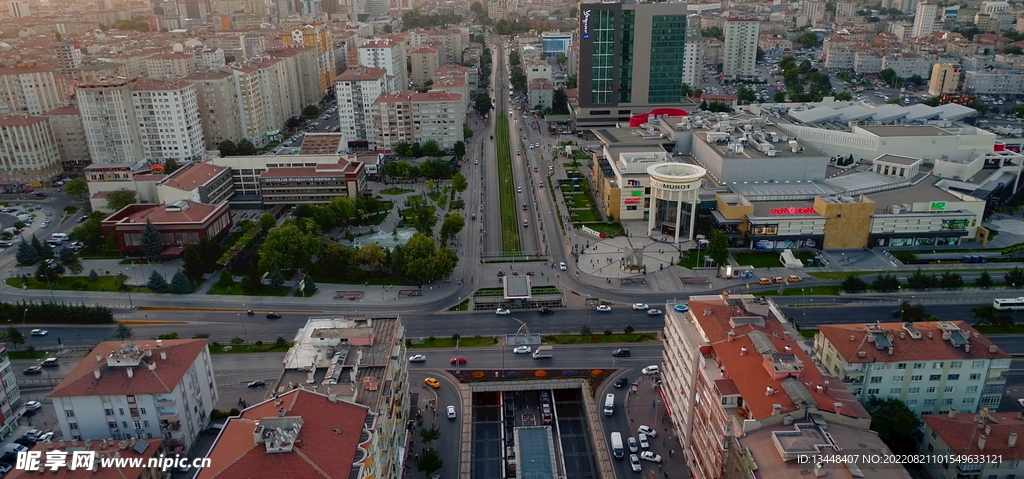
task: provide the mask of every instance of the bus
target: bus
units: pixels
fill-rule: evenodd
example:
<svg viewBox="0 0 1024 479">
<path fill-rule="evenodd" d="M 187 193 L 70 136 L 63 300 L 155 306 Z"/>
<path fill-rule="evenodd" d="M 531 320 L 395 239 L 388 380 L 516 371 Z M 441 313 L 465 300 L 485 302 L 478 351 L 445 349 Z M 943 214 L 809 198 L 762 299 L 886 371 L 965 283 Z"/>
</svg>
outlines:
<svg viewBox="0 0 1024 479">
<path fill-rule="evenodd" d="M 997 310 L 1024 310 L 1024 297 L 1020 297 L 1018 298 L 994 299 L 993 302 L 993 307 Z"/>
</svg>

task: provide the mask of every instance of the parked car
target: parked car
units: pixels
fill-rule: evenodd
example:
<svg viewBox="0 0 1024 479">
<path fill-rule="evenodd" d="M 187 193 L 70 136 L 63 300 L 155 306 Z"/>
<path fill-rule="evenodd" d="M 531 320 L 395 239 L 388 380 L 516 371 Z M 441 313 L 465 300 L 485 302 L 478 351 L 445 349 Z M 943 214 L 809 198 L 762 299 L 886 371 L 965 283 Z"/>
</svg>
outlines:
<svg viewBox="0 0 1024 479">
<path fill-rule="evenodd" d="M 629 458 L 630 462 L 631 469 L 635 472 L 641 472 L 642 468 L 641 464 L 636 454 L 630 454 Z"/>
<path fill-rule="evenodd" d="M 41 408 L 42 404 L 38 401 L 29 401 L 25 403 L 25 409 L 28 410 L 35 411 Z"/>
<path fill-rule="evenodd" d="M 657 437 L 657 433 L 655 429 L 645 425 L 638 426 L 638 432 L 646 435 L 649 437 Z"/>
<path fill-rule="evenodd" d="M 644 460 L 657 463 L 661 463 L 661 456 L 657 454 L 652 451 L 645 451 L 640 454 L 640 459 Z"/>
<path fill-rule="evenodd" d="M 649 436 L 643 433 L 639 433 L 638 436 L 639 443 L 641 448 L 646 450 L 650 448 L 650 444 L 648 438 Z"/>
<path fill-rule="evenodd" d="M 637 442 L 635 438 L 631 436 L 627 438 L 627 442 L 629 450 L 633 453 L 637 453 L 639 451 Z"/>
<path fill-rule="evenodd" d="M 659 366 L 655 365 L 649 365 L 651 366 L 644 367 L 642 370 L 642 374 L 647 375 L 659 374 L 660 370 Z"/>
</svg>

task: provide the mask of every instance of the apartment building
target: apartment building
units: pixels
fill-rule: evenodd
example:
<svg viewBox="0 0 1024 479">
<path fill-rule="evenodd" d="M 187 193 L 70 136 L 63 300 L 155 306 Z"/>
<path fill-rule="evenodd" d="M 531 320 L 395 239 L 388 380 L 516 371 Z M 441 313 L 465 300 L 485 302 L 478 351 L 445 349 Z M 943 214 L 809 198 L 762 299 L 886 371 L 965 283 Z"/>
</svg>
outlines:
<svg viewBox="0 0 1024 479">
<path fill-rule="evenodd" d="M 466 116 L 466 105 L 461 95 L 437 90 L 423 93 L 416 93 L 412 95 L 412 111 L 415 128 L 414 134 L 416 141 L 422 144 L 432 140 L 437 142 L 442 149 L 451 149 L 456 142 L 463 141 L 463 131 L 462 127 Z"/>
<path fill-rule="evenodd" d="M 134 83 L 132 87 L 132 98 L 135 111 L 144 159 L 160 162 L 168 160 L 183 162 L 198 161 L 205 157 L 206 151 L 199 111 L 199 107 L 195 85 L 184 80 L 170 81 L 158 81 L 143 79 Z"/>
<path fill-rule="evenodd" d="M 935 29 L 935 22 L 938 11 L 938 4 L 921 2 L 917 6 L 913 25 L 912 38 L 918 38 L 930 35 Z"/>
<path fill-rule="evenodd" d="M 916 75 L 926 80 L 930 78 L 933 62 L 927 58 L 921 55 L 910 53 L 895 53 L 883 56 L 883 69 L 893 69 L 898 77 L 907 78 Z"/>
<path fill-rule="evenodd" d="M 57 79 L 52 69 L 32 66 L 28 67 L 0 68 L 0 115 L 40 115 L 46 112 L 66 105 L 67 103 Z"/>
<path fill-rule="evenodd" d="M 694 86 L 699 85 L 703 74 L 703 57 L 702 46 L 703 42 L 701 31 L 699 24 L 699 17 L 696 15 L 691 15 L 687 17 L 687 22 L 683 60 L 682 84 Z"/>
<path fill-rule="evenodd" d="M 145 58 L 144 63 L 148 78 L 155 80 L 176 80 L 196 72 L 198 68 L 195 55 L 181 52 L 172 52 L 170 53 L 158 53 Z"/>
<path fill-rule="evenodd" d="M 428 80 L 432 80 L 434 73 L 441 65 L 439 51 L 437 47 L 430 46 L 413 49 L 410 53 L 410 60 L 412 69 L 411 80 L 414 86 L 424 86 Z"/>
<path fill-rule="evenodd" d="M 20 419 L 23 413 L 23 406 L 20 389 L 17 384 L 17 378 L 6 348 L 6 344 L 0 342 L 0 379 L 0 412 L 2 416 L 0 426 L 0 440 L 6 440 L 20 425 Z"/>
<path fill-rule="evenodd" d="M 57 66 L 65 74 L 71 70 L 79 68 L 82 64 L 82 55 L 77 41 L 72 42 L 69 41 L 65 42 L 57 42 L 53 44 L 53 49 Z"/>
<path fill-rule="evenodd" d="M 468 75 L 466 71 L 458 69 L 440 69 L 435 73 L 431 87 L 432 90 L 443 91 L 456 94 L 460 96 L 467 107 L 472 95 L 470 86 L 468 80 Z"/>
<path fill-rule="evenodd" d="M 378 39 L 367 42 L 358 48 L 359 65 L 366 67 L 386 69 L 387 75 L 393 77 L 394 88 L 401 89 L 409 88 L 406 72 L 406 56 L 403 44 L 395 41 Z"/>
<path fill-rule="evenodd" d="M 372 120 L 375 149 L 383 151 L 391 151 L 395 143 L 413 143 L 415 139 L 415 132 L 411 98 L 414 92 L 405 90 L 397 92 L 389 93 L 380 96 L 372 105 Z"/>
<path fill-rule="evenodd" d="M 932 66 L 932 71 L 928 89 L 929 94 L 935 96 L 948 93 L 955 93 L 959 87 L 960 75 L 960 66 L 952 63 L 937 63 Z"/>
<path fill-rule="evenodd" d="M 241 117 L 241 110 L 242 100 L 235 95 L 239 92 L 235 75 L 228 69 L 197 73 L 187 76 L 184 80 L 193 83 L 195 87 L 203 131 L 207 149 L 216 149 L 218 144 L 226 140 L 236 142 L 244 138 Z"/>
<path fill-rule="evenodd" d="M 996 407 L 1001 399 L 1006 381 L 1005 375 L 1010 367 L 1010 356 L 963 321 L 951 322 L 931 322 L 822 325 L 814 340 L 814 352 L 824 368 L 849 386 L 855 397 L 862 402 L 873 396 L 898 398 L 917 414 L 940 414 L 953 408 L 962 413 L 974 413 L 981 408 Z"/>
<path fill-rule="evenodd" d="M 138 120 L 132 99 L 132 88 L 138 79 L 120 79 L 116 78 L 96 83 L 80 84 L 76 91 L 76 97 L 92 162 L 111 164 L 132 164 L 144 158 Z"/>
<path fill-rule="evenodd" d="M 77 106 L 67 106 L 47 112 L 43 115 L 49 118 L 50 126 L 57 145 L 62 167 L 65 174 L 81 174 L 84 168 L 92 163 L 81 116 Z"/>
<path fill-rule="evenodd" d="M 529 83 L 528 88 L 529 107 L 543 109 L 552 107 L 552 103 L 554 90 L 554 86 L 552 82 L 546 79 L 539 78 Z"/>
<path fill-rule="evenodd" d="M 0 159 L 0 183 L 25 183 L 49 181 L 62 173 L 59 151 L 47 117 L 41 116 L 0 116 Z"/>
<path fill-rule="evenodd" d="M 282 37 L 283 42 L 299 45 L 304 45 L 313 49 L 315 53 L 318 91 L 318 97 L 324 94 L 331 85 L 331 81 L 335 73 L 333 47 L 329 29 L 322 24 L 313 24 L 297 28 Z"/>
<path fill-rule="evenodd" d="M 8 4 L 8 16 L 11 18 L 25 18 L 31 16 L 30 6 L 28 2 L 20 1 L 10 1 Z"/>
<path fill-rule="evenodd" d="M 551 65 L 545 60 L 537 59 L 537 60 L 524 61 L 523 69 L 526 76 L 527 85 L 537 79 L 541 79 L 552 80 L 552 74 Z"/>
<path fill-rule="evenodd" d="M 233 187 L 231 171 L 227 168 L 217 166 L 207 162 L 196 162 L 178 169 L 159 182 L 157 186 L 157 193 L 161 203 L 170 204 L 185 200 L 212 205 L 216 205 L 228 200 L 233 195 Z"/>
<path fill-rule="evenodd" d="M 671 421 L 672 435 L 679 441 L 691 472 L 696 479 L 755 477 L 789 478 L 788 472 L 800 473 L 791 466 L 804 448 L 797 446 L 801 437 L 829 437 L 827 441 L 815 442 L 817 453 L 853 448 L 860 443 L 870 444 L 870 448 L 888 450 L 878 437 L 869 430 L 871 417 L 838 379 L 818 369 L 809 355 L 799 344 L 799 335 L 774 303 L 747 295 L 693 296 L 686 302 L 671 302 L 667 304 L 660 392 Z M 873 468 L 864 476 L 909 479 L 907 471 L 887 465 L 860 465 Z M 809 465 L 817 476 L 853 477 L 842 464 Z M 827 426 L 829 435 L 822 434 Z"/>
<path fill-rule="evenodd" d="M 756 19 L 728 18 L 723 29 L 725 38 L 723 52 L 723 75 L 729 78 L 748 78 L 757 76 L 756 59 L 760 27 L 760 21 Z"/>
<path fill-rule="evenodd" d="M 356 66 L 345 71 L 335 79 L 335 93 L 337 100 L 339 124 L 342 132 L 348 141 L 357 140 L 373 140 L 372 119 L 372 108 L 375 101 L 388 91 L 387 71 L 382 68 Z"/>
<path fill-rule="evenodd" d="M 453 63 L 461 63 L 463 59 L 463 50 L 469 45 L 469 31 L 457 28 L 447 29 L 419 29 L 411 31 L 408 40 L 410 49 L 417 49 L 429 46 L 437 48 L 439 53 L 439 61 L 441 65 Z"/>
<path fill-rule="evenodd" d="M 206 339 L 181 340 L 107 341 L 99 343 L 83 360 L 79 362 L 47 396 L 53 404 L 62 435 L 65 440 L 144 439 L 160 439 L 168 451 L 188 450 L 200 433 L 208 427 L 211 413 L 218 398 L 218 394 Z"/>
<path fill-rule="evenodd" d="M 963 91 L 967 93 L 978 94 L 992 94 L 1015 95 L 1024 90 L 1024 72 L 1015 70 L 995 69 L 989 69 L 982 71 L 967 71 L 964 78 L 963 87 Z"/>
<path fill-rule="evenodd" d="M 235 94 L 238 104 L 240 125 L 242 138 L 250 140 L 256 147 L 261 147 L 268 142 L 267 132 L 272 130 L 273 126 L 267 123 L 263 102 L 264 98 L 259 79 L 258 71 L 254 68 L 242 66 L 231 68 L 231 72 L 234 77 Z"/>
<path fill-rule="evenodd" d="M 467 89 L 467 94 L 470 94 L 477 89 L 479 82 L 479 73 L 477 69 L 461 65 L 454 64 L 450 64 L 439 67 L 434 74 L 434 81 L 437 82 L 438 78 L 448 78 L 455 77 L 464 78 Z M 466 97 L 468 103 L 472 98 Z"/>
<path fill-rule="evenodd" d="M 995 479 L 1017 479 L 1024 468 L 1024 454 L 1017 444 L 1018 438 L 1024 435 L 1024 415 L 1021 411 L 1011 412 L 982 411 L 977 414 L 958 414 L 951 408 L 947 414 L 938 414 L 924 417 L 923 433 L 919 453 L 928 457 L 939 455 L 971 456 L 977 458 L 972 461 L 926 464 L 921 465 L 933 479 L 974 478 Z"/>
<path fill-rule="evenodd" d="M 298 95 L 297 107 L 294 100 L 288 100 L 283 103 L 291 106 L 290 115 L 297 115 L 301 113 L 301 108 L 306 105 L 317 104 L 326 92 L 320 86 L 317 65 L 320 60 L 319 53 L 315 48 L 303 46 L 292 46 L 287 48 L 277 48 L 267 51 L 267 56 L 282 61 L 282 75 L 286 75 L 287 80 L 282 78 L 281 83 L 287 88 L 294 91 L 293 95 Z"/>
</svg>

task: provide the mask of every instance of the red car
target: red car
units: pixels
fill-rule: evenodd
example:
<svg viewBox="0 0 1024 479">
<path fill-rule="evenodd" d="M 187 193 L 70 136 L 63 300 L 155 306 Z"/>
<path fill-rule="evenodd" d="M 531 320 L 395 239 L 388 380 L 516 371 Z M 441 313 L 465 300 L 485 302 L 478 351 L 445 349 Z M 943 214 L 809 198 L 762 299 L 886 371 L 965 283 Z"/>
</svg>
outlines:
<svg viewBox="0 0 1024 479">
<path fill-rule="evenodd" d="M 454 365 L 455 364 L 466 364 L 467 362 L 467 358 L 460 356 L 456 357 L 454 357 L 450 359 L 450 364 Z"/>
</svg>

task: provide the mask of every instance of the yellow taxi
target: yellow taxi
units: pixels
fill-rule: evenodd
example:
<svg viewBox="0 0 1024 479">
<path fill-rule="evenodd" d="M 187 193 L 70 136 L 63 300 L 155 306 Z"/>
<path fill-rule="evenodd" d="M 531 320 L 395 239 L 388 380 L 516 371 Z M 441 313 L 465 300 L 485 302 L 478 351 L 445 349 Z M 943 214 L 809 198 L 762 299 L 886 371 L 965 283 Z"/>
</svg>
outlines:
<svg viewBox="0 0 1024 479">
<path fill-rule="evenodd" d="M 438 388 L 440 387 L 440 383 L 437 379 L 432 377 L 429 377 L 424 380 L 424 383 L 428 386 L 432 388 Z"/>
<path fill-rule="evenodd" d="M 795 275 L 790 275 L 787 280 L 791 283 L 801 282 L 802 280 L 803 279 L 799 276 Z"/>
<path fill-rule="evenodd" d="M 771 285 L 772 283 L 772 281 L 770 279 L 766 278 L 760 278 L 757 282 L 761 285 Z"/>
</svg>

